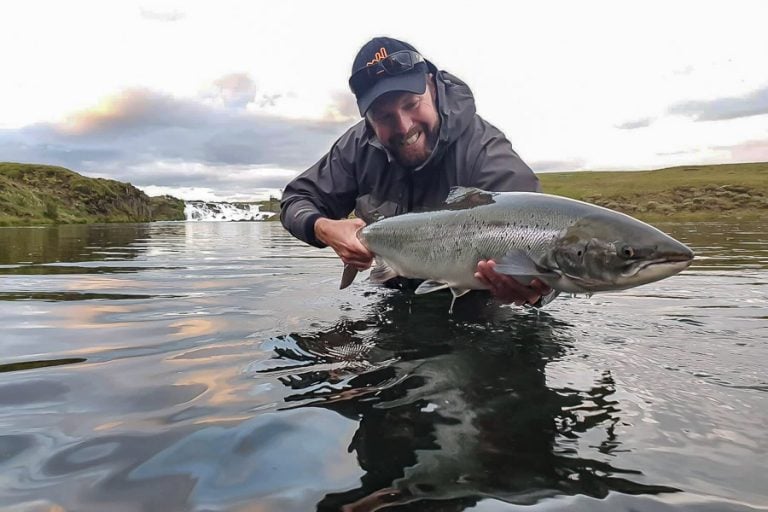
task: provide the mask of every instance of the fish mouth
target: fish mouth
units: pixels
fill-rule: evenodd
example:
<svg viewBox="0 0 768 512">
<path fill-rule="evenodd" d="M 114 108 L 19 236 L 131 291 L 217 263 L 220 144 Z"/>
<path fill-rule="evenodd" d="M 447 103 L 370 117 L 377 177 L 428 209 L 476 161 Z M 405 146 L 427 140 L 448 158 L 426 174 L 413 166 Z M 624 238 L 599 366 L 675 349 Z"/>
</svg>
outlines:
<svg viewBox="0 0 768 512">
<path fill-rule="evenodd" d="M 622 277 L 630 277 L 635 276 L 642 272 L 649 270 L 659 271 L 666 270 L 670 272 L 669 275 L 682 271 L 686 268 L 693 262 L 694 256 L 692 252 L 690 253 L 682 253 L 668 254 L 661 257 L 642 261 L 634 263 L 624 272 L 621 273 Z"/>
</svg>

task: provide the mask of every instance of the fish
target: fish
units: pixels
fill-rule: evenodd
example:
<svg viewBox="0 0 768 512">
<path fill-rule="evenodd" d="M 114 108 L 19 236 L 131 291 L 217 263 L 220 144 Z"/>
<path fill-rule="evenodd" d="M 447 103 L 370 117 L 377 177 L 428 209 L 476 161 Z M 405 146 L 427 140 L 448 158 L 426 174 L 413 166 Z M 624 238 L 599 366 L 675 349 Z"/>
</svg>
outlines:
<svg viewBox="0 0 768 512">
<path fill-rule="evenodd" d="M 397 276 L 423 280 L 414 293 L 418 295 L 448 289 L 453 295 L 451 312 L 456 299 L 473 290 L 487 289 L 486 285 L 474 277 L 479 260 L 493 259 L 496 263 L 495 271 L 513 277 L 525 285 L 537 278 L 553 289 L 552 300 L 560 291 L 574 294 L 624 290 L 670 277 L 687 268 L 694 259 L 694 252 L 684 244 L 654 227 L 630 216 L 604 207 L 560 196 L 531 192 L 491 192 L 471 187 L 453 187 L 442 207 L 431 211 L 408 213 L 375 221 L 357 231 L 358 240 L 374 255 L 375 263 L 369 278 L 373 283 L 382 283 Z M 339 288 L 344 289 L 353 282 L 358 272 L 354 267 L 346 266 Z"/>
</svg>

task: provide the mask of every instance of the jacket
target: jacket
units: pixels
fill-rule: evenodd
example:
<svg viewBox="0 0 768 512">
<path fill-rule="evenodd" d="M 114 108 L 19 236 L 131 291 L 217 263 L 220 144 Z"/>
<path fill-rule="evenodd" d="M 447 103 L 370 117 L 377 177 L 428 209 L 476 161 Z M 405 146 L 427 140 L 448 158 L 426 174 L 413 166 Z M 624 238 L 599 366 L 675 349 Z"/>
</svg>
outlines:
<svg viewBox="0 0 768 512">
<path fill-rule="evenodd" d="M 477 114 L 473 94 L 464 82 L 445 71 L 436 71 L 437 106 L 441 121 L 438 140 L 429 158 L 416 169 L 404 169 L 382 145 L 364 119 L 346 131 L 318 162 L 290 182 L 284 190 L 281 205 L 281 221 L 286 229 L 296 237 L 316 247 L 325 247 L 314 235 L 314 223 L 320 217 L 339 219 L 346 218 L 352 211 L 367 223 L 383 218 L 409 212 L 439 208 L 453 186 L 475 187 L 492 191 L 540 191 L 539 180 L 512 148 L 511 144 L 500 131 Z"/>
</svg>

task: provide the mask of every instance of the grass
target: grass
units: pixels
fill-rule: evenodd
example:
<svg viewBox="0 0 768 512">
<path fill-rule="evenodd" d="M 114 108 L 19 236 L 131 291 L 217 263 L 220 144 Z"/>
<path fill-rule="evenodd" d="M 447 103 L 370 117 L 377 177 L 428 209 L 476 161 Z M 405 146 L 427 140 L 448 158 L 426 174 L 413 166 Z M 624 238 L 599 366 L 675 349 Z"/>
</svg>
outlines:
<svg viewBox="0 0 768 512">
<path fill-rule="evenodd" d="M 154 220 L 183 220 L 183 201 L 167 196 L 151 198 L 130 184 L 101 178 L 89 178 L 62 167 L 43 165 L 0 162 L 0 225 L 27 225 L 67 223 L 124 222 L 144 222 Z"/>
<path fill-rule="evenodd" d="M 669 220 L 709 220 L 724 216 L 746 218 L 768 217 L 768 163 L 754 163 L 675 167 L 649 171 L 638 171 L 547 173 L 539 174 L 543 190 L 548 193 L 574 198 L 620 211 L 648 221 Z"/>
<path fill-rule="evenodd" d="M 636 171 L 548 173 L 539 174 L 543 190 L 547 193 L 569 197 L 611 208 L 648 221 L 671 220 L 710 220 L 722 217 L 752 219 L 768 217 L 768 163 L 755 163 L 675 167 L 650 171 Z M 155 220 L 184 220 L 184 202 L 171 196 L 149 197 L 128 183 L 98 178 L 88 178 L 61 167 L 31 164 L 0 163 L 0 225 L 23 225 L 65 223 L 117 222 L 143 222 Z M 279 199 L 258 202 L 262 211 L 279 212 Z"/>
</svg>

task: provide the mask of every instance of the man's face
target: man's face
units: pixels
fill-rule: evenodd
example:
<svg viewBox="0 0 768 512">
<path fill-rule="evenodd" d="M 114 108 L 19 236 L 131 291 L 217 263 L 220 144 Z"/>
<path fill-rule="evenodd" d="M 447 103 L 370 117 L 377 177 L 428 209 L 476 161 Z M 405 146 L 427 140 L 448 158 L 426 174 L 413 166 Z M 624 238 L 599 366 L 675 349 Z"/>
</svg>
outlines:
<svg viewBox="0 0 768 512">
<path fill-rule="evenodd" d="M 438 138 L 440 126 L 440 118 L 436 108 L 434 82 L 429 77 L 425 93 L 421 95 L 405 92 L 393 92 L 382 95 L 372 105 L 366 115 L 367 119 L 377 138 L 392 154 L 403 167 L 414 168 L 425 162 L 433 150 Z"/>
</svg>

